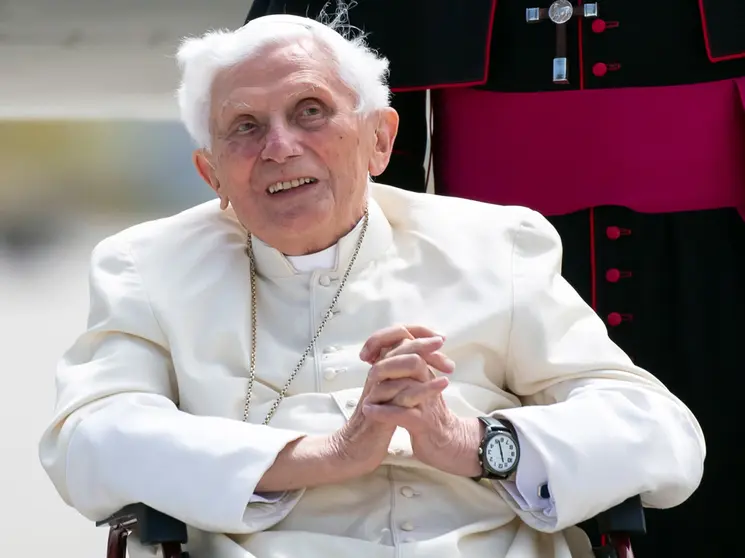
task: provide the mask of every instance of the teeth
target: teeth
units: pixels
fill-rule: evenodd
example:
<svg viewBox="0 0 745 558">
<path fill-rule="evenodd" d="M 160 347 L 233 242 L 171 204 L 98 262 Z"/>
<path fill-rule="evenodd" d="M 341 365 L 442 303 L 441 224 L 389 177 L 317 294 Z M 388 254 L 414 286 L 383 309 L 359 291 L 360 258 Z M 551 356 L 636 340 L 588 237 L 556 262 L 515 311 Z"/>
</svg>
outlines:
<svg viewBox="0 0 745 558">
<path fill-rule="evenodd" d="M 305 178 L 295 179 L 291 181 L 279 182 L 272 185 L 268 188 L 268 193 L 273 194 L 279 191 L 285 190 L 297 187 L 304 184 L 309 183 L 317 181 L 313 178 Z"/>
</svg>

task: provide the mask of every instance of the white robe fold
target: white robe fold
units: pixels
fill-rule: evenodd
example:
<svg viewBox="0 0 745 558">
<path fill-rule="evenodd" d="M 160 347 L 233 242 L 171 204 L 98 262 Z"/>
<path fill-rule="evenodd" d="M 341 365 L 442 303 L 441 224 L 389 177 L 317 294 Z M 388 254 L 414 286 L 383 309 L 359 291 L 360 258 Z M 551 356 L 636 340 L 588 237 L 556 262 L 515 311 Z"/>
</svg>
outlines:
<svg viewBox="0 0 745 558">
<path fill-rule="evenodd" d="M 172 217 L 138 225 L 101 242 L 92 253 L 91 304 L 88 328 L 62 359 L 57 375 L 58 397 L 55 415 L 40 444 L 41 461 L 63 499 L 91 520 L 99 520 L 127 504 L 140 501 L 186 522 L 190 529 L 189 550 L 194 558 L 256 558 L 352 556 L 375 558 L 591 557 L 587 541 L 572 526 L 638 493 L 646 505 L 664 508 L 685 502 L 701 481 L 705 449 L 702 431 L 689 410 L 649 373 L 637 367 L 608 337 L 604 324 L 560 275 L 561 242 L 547 220 L 530 210 L 406 192 L 372 184 L 368 233 L 335 313 L 269 427 L 260 425 L 278 389 L 283 386 L 324 315 L 358 238 L 359 226 L 339 242 L 335 270 L 299 273 L 284 256 L 255 239 L 254 248 L 259 268 L 257 373 L 249 425 L 241 422 L 251 348 L 249 266 L 244 251 L 246 234 L 231 210 L 223 212 L 212 201 Z M 277 503 L 248 503 L 260 478 L 288 442 L 308 433 L 331 433 L 342 426 L 354 410 L 369 367 L 358 357 L 361 346 L 375 330 L 398 323 L 423 325 L 447 335 L 444 351 L 457 365 L 444 399 L 461 417 L 491 414 L 512 420 L 544 461 L 555 506 L 554 517 L 521 509 L 502 485 L 452 476 L 423 465 L 413 457 L 406 431 L 396 431 L 386 462 L 373 474 L 345 483 L 289 493 Z"/>
</svg>

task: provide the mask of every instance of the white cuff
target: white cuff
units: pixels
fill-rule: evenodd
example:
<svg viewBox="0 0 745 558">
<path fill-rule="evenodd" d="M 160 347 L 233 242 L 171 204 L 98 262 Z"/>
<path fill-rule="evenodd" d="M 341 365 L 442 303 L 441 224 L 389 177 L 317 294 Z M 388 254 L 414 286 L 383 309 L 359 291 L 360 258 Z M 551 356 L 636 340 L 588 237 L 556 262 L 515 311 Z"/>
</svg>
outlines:
<svg viewBox="0 0 745 558">
<path fill-rule="evenodd" d="M 263 531 L 272 527 L 284 519 L 292 510 L 298 502 L 304 493 L 304 489 L 301 490 L 273 493 L 261 495 L 253 494 L 249 504 L 246 508 L 243 518 L 243 522 L 248 532 L 253 533 Z"/>
<path fill-rule="evenodd" d="M 519 429 L 513 424 L 516 430 L 520 449 L 520 458 L 515 481 L 499 481 L 523 511 L 539 512 L 548 517 L 555 517 L 556 513 L 553 497 L 545 498 L 541 495 L 541 488 L 547 486 L 548 480 L 547 470 L 538 452 L 526 437 L 522 435 Z"/>
<path fill-rule="evenodd" d="M 267 492 L 263 493 L 256 493 L 252 494 L 248 504 L 258 503 L 271 504 L 277 503 L 286 496 L 286 492 Z"/>
</svg>

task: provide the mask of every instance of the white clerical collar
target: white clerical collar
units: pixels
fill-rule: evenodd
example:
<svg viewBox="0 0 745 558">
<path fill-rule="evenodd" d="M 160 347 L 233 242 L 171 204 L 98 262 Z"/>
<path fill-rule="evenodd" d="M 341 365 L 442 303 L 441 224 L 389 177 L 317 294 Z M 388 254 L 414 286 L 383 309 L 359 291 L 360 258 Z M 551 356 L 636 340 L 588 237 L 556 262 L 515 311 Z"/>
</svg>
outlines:
<svg viewBox="0 0 745 558">
<path fill-rule="evenodd" d="M 368 202 L 369 223 L 367 231 L 355 264 L 358 269 L 362 266 L 380 257 L 392 244 L 393 236 L 391 225 L 383 211 L 376 201 L 371 196 Z M 298 268 L 292 260 L 260 240 L 256 236 L 252 236 L 252 244 L 257 266 L 257 271 L 261 276 L 269 278 L 276 278 L 289 277 L 301 273 L 308 272 Z M 317 259 L 312 257 L 322 253 L 310 255 L 313 269 L 317 269 L 317 265 L 330 263 L 326 268 L 335 271 L 344 271 L 353 253 L 362 228 L 362 219 L 348 234 L 341 238 L 335 246 L 331 248 L 335 253 L 322 255 Z"/>
<path fill-rule="evenodd" d="M 326 249 L 315 253 L 298 256 L 286 256 L 295 269 L 302 273 L 310 272 L 318 270 L 329 270 L 334 268 L 336 263 L 336 256 L 338 249 L 336 244 Z"/>
</svg>

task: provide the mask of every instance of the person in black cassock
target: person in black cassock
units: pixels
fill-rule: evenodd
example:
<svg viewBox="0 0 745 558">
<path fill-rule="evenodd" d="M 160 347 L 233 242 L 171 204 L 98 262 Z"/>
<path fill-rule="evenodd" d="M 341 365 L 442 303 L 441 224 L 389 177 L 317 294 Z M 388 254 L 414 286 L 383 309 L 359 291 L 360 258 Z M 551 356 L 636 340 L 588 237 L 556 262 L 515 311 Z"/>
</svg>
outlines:
<svg viewBox="0 0 745 558">
<path fill-rule="evenodd" d="M 526 205 L 546 215 L 564 238 L 564 275 L 606 322 L 613 340 L 680 397 L 699 418 L 707 438 L 708 453 L 703 484 L 689 501 L 672 510 L 647 510 L 648 534 L 633 543 L 639 556 L 727 556 L 737 551 L 738 503 L 745 499 L 745 486 L 739 478 L 745 459 L 737 444 L 745 435 L 745 423 L 739 413 L 745 382 L 745 204 L 745 3 L 741 0 L 685 0 L 572 2 L 541 0 L 358 0 L 349 11 L 350 24 L 367 32 L 369 43 L 390 60 L 393 105 L 402 116 L 394 159 L 379 181 L 423 192 L 432 167 L 436 192 L 496 203 Z M 247 19 L 283 12 L 314 17 L 326 6 L 325 0 L 255 0 Z M 432 118 L 432 163 L 424 160 L 429 136 L 427 118 Z M 428 91 L 431 99 L 431 115 L 425 112 Z"/>
</svg>

